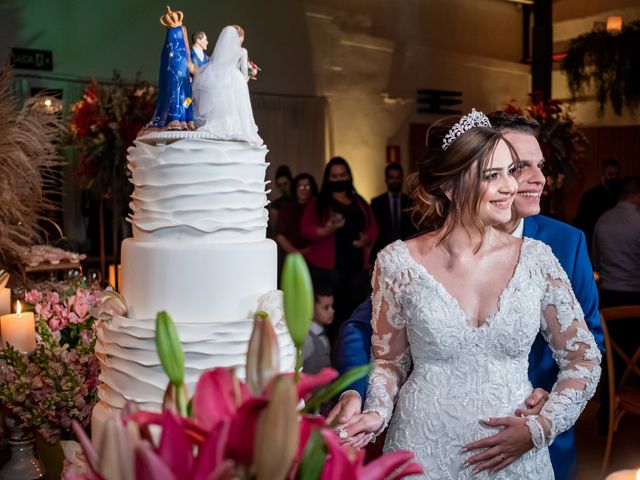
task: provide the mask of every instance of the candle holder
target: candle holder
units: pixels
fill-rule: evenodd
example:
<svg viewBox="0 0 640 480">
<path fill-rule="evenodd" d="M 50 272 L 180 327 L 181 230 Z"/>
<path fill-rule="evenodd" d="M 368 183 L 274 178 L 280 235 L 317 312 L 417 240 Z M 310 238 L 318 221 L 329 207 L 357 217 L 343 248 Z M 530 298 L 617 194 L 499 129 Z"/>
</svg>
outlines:
<svg viewBox="0 0 640 480">
<path fill-rule="evenodd" d="M 18 418 L 6 412 L 5 419 L 5 426 L 9 434 L 8 442 L 11 456 L 9 460 L 0 470 L 0 480 L 34 480 L 44 478 L 45 469 L 35 453 L 35 442 L 33 434 L 27 429 L 21 426 Z M 5 365 L 4 355 L 0 349 L 0 370 L 4 369 Z"/>
</svg>

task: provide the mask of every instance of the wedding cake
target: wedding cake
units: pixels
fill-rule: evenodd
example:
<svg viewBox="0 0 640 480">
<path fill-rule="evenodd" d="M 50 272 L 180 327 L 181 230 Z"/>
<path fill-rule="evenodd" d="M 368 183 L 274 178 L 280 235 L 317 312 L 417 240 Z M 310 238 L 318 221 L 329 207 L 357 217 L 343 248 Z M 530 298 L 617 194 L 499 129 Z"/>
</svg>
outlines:
<svg viewBox="0 0 640 480">
<path fill-rule="evenodd" d="M 292 370 L 296 355 L 283 318 L 281 292 L 277 291 L 277 247 L 272 240 L 266 239 L 267 213 L 267 197 L 265 177 L 267 148 L 259 142 L 239 141 L 227 123 L 220 132 L 202 131 L 156 131 L 140 136 L 128 151 L 128 163 L 134 188 L 130 205 L 133 236 L 122 243 L 122 274 L 120 291 L 129 306 L 127 316 L 114 316 L 98 326 L 96 352 L 101 362 L 99 397 L 101 401 L 94 410 L 92 427 L 95 436 L 110 411 L 122 408 L 127 401 L 136 402 L 143 409 L 159 411 L 168 379 L 162 370 L 155 346 L 155 316 L 160 311 L 167 311 L 175 322 L 184 351 L 187 389 L 192 393 L 200 374 L 213 367 L 233 367 L 242 378 L 254 311 L 268 311 L 276 329 L 280 345 L 282 370 Z M 219 140 L 224 135 L 229 136 L 227 141 Z"/>
</svg>

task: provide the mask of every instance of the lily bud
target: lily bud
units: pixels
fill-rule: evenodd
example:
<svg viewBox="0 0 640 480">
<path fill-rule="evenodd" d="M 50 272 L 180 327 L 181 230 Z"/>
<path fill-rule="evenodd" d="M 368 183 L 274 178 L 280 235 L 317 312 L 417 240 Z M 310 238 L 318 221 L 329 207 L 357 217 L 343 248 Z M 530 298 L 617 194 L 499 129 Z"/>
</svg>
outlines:
<svg viewBox="0 0 640 480">
<path fill-rule="evenodd" d="M 104 426 L 98 454 L 99 460 L 99 470 L 102 477 L 106 479 L 114 478 L 125 480 L 135 480 L 134 459 L 133 453 L 134 449 L 133 441 L 129 436 L 129 432 L 122 424 L 119 418 L 112 417 L 107 419 Z"/>
<path fill-rule="evenodd" d="M 186 385 L 182 384 L 178 386 L 170 382 L 167 386 L 163 398 L 163 410 L 167 409 L 178 415 L 184 415 L 183 406 L 187 404 L 188 393 L 186 387 Z"/>
<path fill-rule="evenodd" d="M 172 319 L 166 312 L 162 311 L 157 314 L 156 321 L 156 334 L 155 338 L 158 356 L 164 370 L 172 384 L 179 386 L 184 383 L 184 355 L 175 325 Z"/>
<path fill-rule="evenodd" d="M 311 324 L 314 306 L 313 289 L 309 271 L 303 256 L 297 253 L 287 255 L 283 268 L 282 278 L 283 302 L 286 323 L 294 344 L 299 350 L 303 346 Z"/>
<path fill-rule="evenodd" d="M 283 479 L 287 477 L 297 453 L 299 441 L 299 430 L 297 406 L 298 402 L 295 385 L 291 377 L 281 375 L 275 379 L 270 395 L 269 402 L 259 417 L 255 437 L 254 465 L 257 480 Z"/>
<path fill-rule="evenodd" d="M 247 352 L 246 371 L 246 376 L 247 384 L 254 395 L 259 395 L 270 380 L 279 373 L 280 365 L 279 348 L 277 336 L 267 313 L 263 311 L 258 311 L 254 316 L 254 321 L 253 330 L 250 338 Z"/>
<path fill-rule="evenodd" d="M 114 291 L 109 289 L 103 291 L 91 311 L 91 315 L 100 320 L 107 320 L 114 316 L 126 316 L 128 309 L 126 301 L 121 295 Z"/>
</svg>

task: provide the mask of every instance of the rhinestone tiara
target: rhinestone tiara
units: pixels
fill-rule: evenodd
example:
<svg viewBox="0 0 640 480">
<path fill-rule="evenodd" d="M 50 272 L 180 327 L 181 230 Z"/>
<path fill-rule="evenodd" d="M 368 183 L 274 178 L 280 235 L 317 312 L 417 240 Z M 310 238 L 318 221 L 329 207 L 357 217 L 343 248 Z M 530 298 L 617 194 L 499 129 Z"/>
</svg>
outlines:
<svg viewBox="0 0 640 480">
<path fill-rule="evenodd" d="M 455 124 L 451 128 L 443 139 L 442 149 L 446 150 L 456 138 L 471 129 L 477 127 L 491 127 L 491 124 L 488 118 L 484 113 L 476 111 L 473 107 L 471 111 L 468 115 L 462 116 L 460 120 Z"/>
</svg>

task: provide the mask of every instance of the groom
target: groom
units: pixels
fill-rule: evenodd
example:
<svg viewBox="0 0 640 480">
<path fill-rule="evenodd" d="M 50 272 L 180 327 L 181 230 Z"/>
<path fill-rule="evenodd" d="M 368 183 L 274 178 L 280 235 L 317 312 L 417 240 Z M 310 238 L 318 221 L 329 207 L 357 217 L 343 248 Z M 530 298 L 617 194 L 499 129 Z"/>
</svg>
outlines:
<svg viewBox="0 0 640 480">
<path fill-rule="evenodd" d="M 511 221 L 498 228 L 518 237 L 523 236 L 539 240 L 549 245 L 569 277 L 572 287 L 585 315 L 585 320 L 599 347 L 603 351 L 603 335 L 599 318 L 597 291 L 583 233 L 565 223 L 540 215 L 540 200 L 546 179 L 542 171 L 544 159 L 536 137 L 539 127 L 536 121 L 503 112 L 496 112 L 489 115 L 492 126 L 500 131 L 513 146 L 522 162 L 522 167 L 518 179 L 518 190 L 513 206 L 514 213 Z M 372 327 L 371 320 L 372 308 L 369 299 L 355 310 L 351 317 L 341 328 L 335 347 L 335 365 L 342 374 L 352 367 L 369 363 L 370 359 Z M 546 341 L 539 334 L 529 356 L 529 375 L 532 385 L 550 391 L 557 378 L 558 369 Z M 557 436 L 549 449 L 556 480 L 569 480 L 575 476 L 575 437 L 573 428 Z M 529 439 L 513 440 L 517 437 L 510 430 L 509 418 L 492 420 L 491 426 L 504 427 L 499 433 L 468 445 L 472 450 L 488 448 L 501 443 L 521 455 L 533 446 Z M 367 387 L 366 379 L 361 379 L 352 385 L 353 390 L 346 390 L 329 416 L 329 421 L 337 416 L 338 423 L 342 423 L 353 415 L 360 412 Z M 482 453 L 475 456 L 480 467 L 485 459 Z"/>
</svg>

